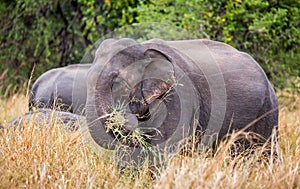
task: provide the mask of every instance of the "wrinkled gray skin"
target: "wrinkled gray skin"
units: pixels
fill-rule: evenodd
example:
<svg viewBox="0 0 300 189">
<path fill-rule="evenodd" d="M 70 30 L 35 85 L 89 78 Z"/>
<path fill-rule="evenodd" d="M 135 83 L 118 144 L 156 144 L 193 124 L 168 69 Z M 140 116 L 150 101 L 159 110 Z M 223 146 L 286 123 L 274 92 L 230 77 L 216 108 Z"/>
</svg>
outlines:
<svg viewBox="0 0 300 189">
<path fill-rule="evenodd" d="M 77 130 L 79 126 L 82 126 L 86 124 L 86 120 L 84 116 L 77 115 L 72 113 L 60 111 L 56 111 L 51 109 L 37 109 L 36 111 L 30 112 L 20 116 L 12 120 L 7 124 L 7 128 L 15 128 L 18 126 L 22 126 L 25 122 L 32 123 L 34 122 L 37 125 L 41 125 L 48 124 L 52 121 L 56 121 L 58 123 L 68 126 L 68 129 L 73 130 Z M 1 129 L 5 129 L 3 125 Z"/>
<path fill-rule="evenodd" d="M 93 138 L 100 145 L 107 147 L 113 142 L 103 128 L 106 118 L 98 119 L 111 112 L 111 107 L 114 100 L 114 87 L 120 79 L 128 80 L 122 70 L 136 61 L 148 59 L 160 59 L 163 63 L 161 69 L 156 69 L 162 72 L 175 73 L 169 70 L 173 67 L 175 71 L 180 67 L 192 82 L 198 98 L 191 108 L 198 117 L 197 130 L 205 133 L 210 120 L 215 118 L 211 115 L 213 104 L 212 99 L 223 99 L 216 94 L 211 94 L 211 86 L 209 85 L 208 76 L 214 80 L 214 75 L 205 75 L 202 68 L 206 66 L 209 68 L 210 62 L 205 63 L 205 60 L 193 61 L 205 49 L 213 60 L 221 72 L 215 74 L 223 78 L 225 93 L 225 107 L 219 107 L 219 111 L 225 110 L 224 119 L 220 125 L 212 125 L 220 128 L 218 135 L 218 139 L 222 138 L 228 133 L 248 127 L 245 131 L 250 131 L 258 134 L 263 137 L 262 142 L 270 138 L 273 130 L 277 133 L 278 117 L 278 105 L 275 93 L 263 70 L 254 59 L 247 54 L 239 51 L 232 47 L 226 44 L 205 39 L 181 41 L 165 41 L 157 39 L 151 40 L 140 44 L 130 39 L 122 39 L 118 40 L 110 39 L 103 42 L 98 49 L 92 66 L 87 75 L 88 82 L 86 111 L 88 125 Z M 129 125 L 138 123 L 142 125 L 146 121 L 142 119 L 148 117 L 149 109 L 156 100 L 161 98 L 176 83 L 171 79 L 177 75 L 169 76 L 170 83 L 152 79 L 146 79 L 137 84 L 128 82 L 130 93 L 130 98 L 128 118 Z M 159 144 L 165 141 L 175 132 L 175 128 L 178 124 L 181 111 L 179 105 L 181 100 L 176 93 L 171 93 L 165 103 L 168 112 L 164 121 L 159 129 L 162 135 L 149 142 L 152 144 Z M 192 117 L 191 112 L 183 115 Z M 218 107 L 214 107 L 214 111 L 218 113 Z M 145 67 L 145 74 L 146 76 L 148 67 Z M 168 65 L 166 71 L 163 65 Z M 151 68 L 149 75 L 155 69 Z M 192 93 L 192 91 L 186 91 L 186 93 Z M 104 133 L 100 136 L 95 134 Z M 115 55 L 114 52 L 120 52 Z"/>
<path fill-rule="evenodd" d="M 34 83 L 30 92 L 29 101 L 29 108 L 31 111 L 33 107 L 40 108 L 61 109 L 59 110 L 75 113 L 80 115 L 84 114 L 84 109 L 86 98 L 86 74 L 91 65 L 92 64 L 75 64 L 64 67 L 52 69 L 46 72 L 39 77 Z"/>
</svg>

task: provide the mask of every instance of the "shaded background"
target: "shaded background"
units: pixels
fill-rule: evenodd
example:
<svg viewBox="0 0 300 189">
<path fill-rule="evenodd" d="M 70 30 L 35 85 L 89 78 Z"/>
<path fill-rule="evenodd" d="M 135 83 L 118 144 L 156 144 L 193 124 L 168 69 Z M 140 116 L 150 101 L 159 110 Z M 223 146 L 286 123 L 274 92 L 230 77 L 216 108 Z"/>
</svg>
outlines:
<svg viewBox="0 0 300 189">
<path fill-rule="evenodd" d="M 224 42 L 250 54 L 257 60 L 264 69 L 276 89 L 280 89 L 289 84 L 293 88 L 293 79 L 300 76 L 300 0 L 270 0 L 266 1 L 258 0 L 247 1 L 237 0 L 222 0 L 218 1 L 208 0 L 196 0 L 192 1 L 180 0 L 57 0 L 50 1 L 38 0 L 0 0 L 0 95 L 8 96 L 17 92 L 24 92 L 31 74 L 34 80 L 45 71 L 52 68 L 80 62 L 87 48 L 91 47 L 95 42 L 108 33 L 124 26 L 140 23 L 163 22 L 184 29 L 194 36 L 201 38 L 207 38 Z"/>
</svg>

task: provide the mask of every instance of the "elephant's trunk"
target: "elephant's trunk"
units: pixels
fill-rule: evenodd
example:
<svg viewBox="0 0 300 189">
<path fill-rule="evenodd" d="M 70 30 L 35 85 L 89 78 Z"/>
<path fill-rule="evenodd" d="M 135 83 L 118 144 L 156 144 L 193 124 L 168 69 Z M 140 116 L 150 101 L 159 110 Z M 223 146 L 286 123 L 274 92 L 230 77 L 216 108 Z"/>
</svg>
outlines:
<svg viewBox="0 0 300 189">
<path fill-rule="evenodd" d="M 108 44 L 104 44 L 105 48 L 101 45 L 98 50 L 98 53 L 88 74 L 87 101 L 86 107 L 87 115 L 87 121 L 90 132 L 96 143 L 107 148 L 113 148 L 116 142 L 113 136 L 105 132 L 105 124 L 109 115 L 111 114 L 113 109 L 123 103 L 128 103 L 126 97 L 122 103 L 115 100 L 131 89 L 142 77 L 136 72 L 136 69 L 141 69 L 145 66 L 138 66 L 142 65 L 145 58 L 144 54 L 145 50 L 140 44 L 131 39 L 122 39 L 117 41 L 112 41 Z M 127 120 L 128 124 L 137 124 L 137 119 L 129 115 Z M 127 83 L 124 85 L 118 85 L 118 81 Z M 96 133 L 103 133 L 103 136 L 96 136 Z M 122 88 L 118 92 L 118 86 Z M 135 74 L 129 73 L 134 70 Z M 113 90 L 116 90 L 113 95 Z"/>
</svg>

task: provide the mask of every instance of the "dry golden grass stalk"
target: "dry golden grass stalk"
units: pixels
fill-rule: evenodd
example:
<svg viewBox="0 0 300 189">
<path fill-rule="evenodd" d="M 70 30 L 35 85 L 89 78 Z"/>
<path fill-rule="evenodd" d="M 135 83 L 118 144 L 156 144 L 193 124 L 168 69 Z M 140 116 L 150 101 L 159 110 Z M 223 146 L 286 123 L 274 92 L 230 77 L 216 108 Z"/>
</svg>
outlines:
<svg viewBox="0 0 300 189">
<path fill-rule="evenodd" d="M 194 153 L 190 156 L 178 155 L 163 166 L 150 168 L 146 166 L 138 169 L 120 169 L 112 161 L 109 152 L 97 153 L 83 140 L 82 133 L 65 129 L 54 121 L 51 125 L 38 126 L 27 124 L 22 132 L 11 130 L 0 133 L 0 188 L 108 188 L 224 188 L 300 188 L 300 106 L 300 95 L 288 91 L 278 92 L 280 105 L 279 132 L 279 147 L 273 146 L 272 150 L 278 155 L 275 159 L 272 155 L 266 159 L 262 158 L 263 148 L 255 151 L 252 155 L 232 157 L 228 151 L 228 145 L 223 143 L 214 157 L 203 153 Z M 26 112 L 27 101 L 24 95 L 16 95 L 8 99 L 0 99 L 0 122 L 5 123 L 16 116 Z"/>
</svg>

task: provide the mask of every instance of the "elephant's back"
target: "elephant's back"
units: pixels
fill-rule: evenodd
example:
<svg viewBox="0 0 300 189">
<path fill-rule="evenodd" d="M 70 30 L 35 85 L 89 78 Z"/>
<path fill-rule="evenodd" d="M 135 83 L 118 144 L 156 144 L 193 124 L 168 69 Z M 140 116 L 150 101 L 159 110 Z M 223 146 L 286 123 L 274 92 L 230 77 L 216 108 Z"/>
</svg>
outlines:
<svg viewBox="0 0 300 189">
<path fill-rule="evenodd" d="M 53 91 L 54 89 L 53 83 L 54 84 L 61 73 L 62 72 L 62 68 L 57 68 L 48 71 L 44 73 L 33 83 L 32 88 L 29 95 L 29 107 L 30 109 L 37 104 L 42 103 L 48 103 L 49 99 L 53 98 L 53 94 L 49 91 Z"/>
<path fill-rule="evenodd" d="M 220 42 L 204 39 L 199 39 L 197 40 L 175 41 L 167 42 L 168 44 L 182 54 L 189 59 L 191 67 L 194 67 L 201 70 L 205 76 L 207 78 L 211 77 L 217 79 L 217 78 L 221 81 L 222 77 L 227 86 L 233 85 L 233 89 L 235 87 L 242 86 L 243 88 L 247 88 L 247 86 L 254 89 L 260 88 L 260 84 L 263 90 L 268 84 L 268 79 L 266 75 L 263 70 L 257 62 L 250 56 L 247 53 L 239 51 L 233 47 L 227 44 Z"/>
</svg>

